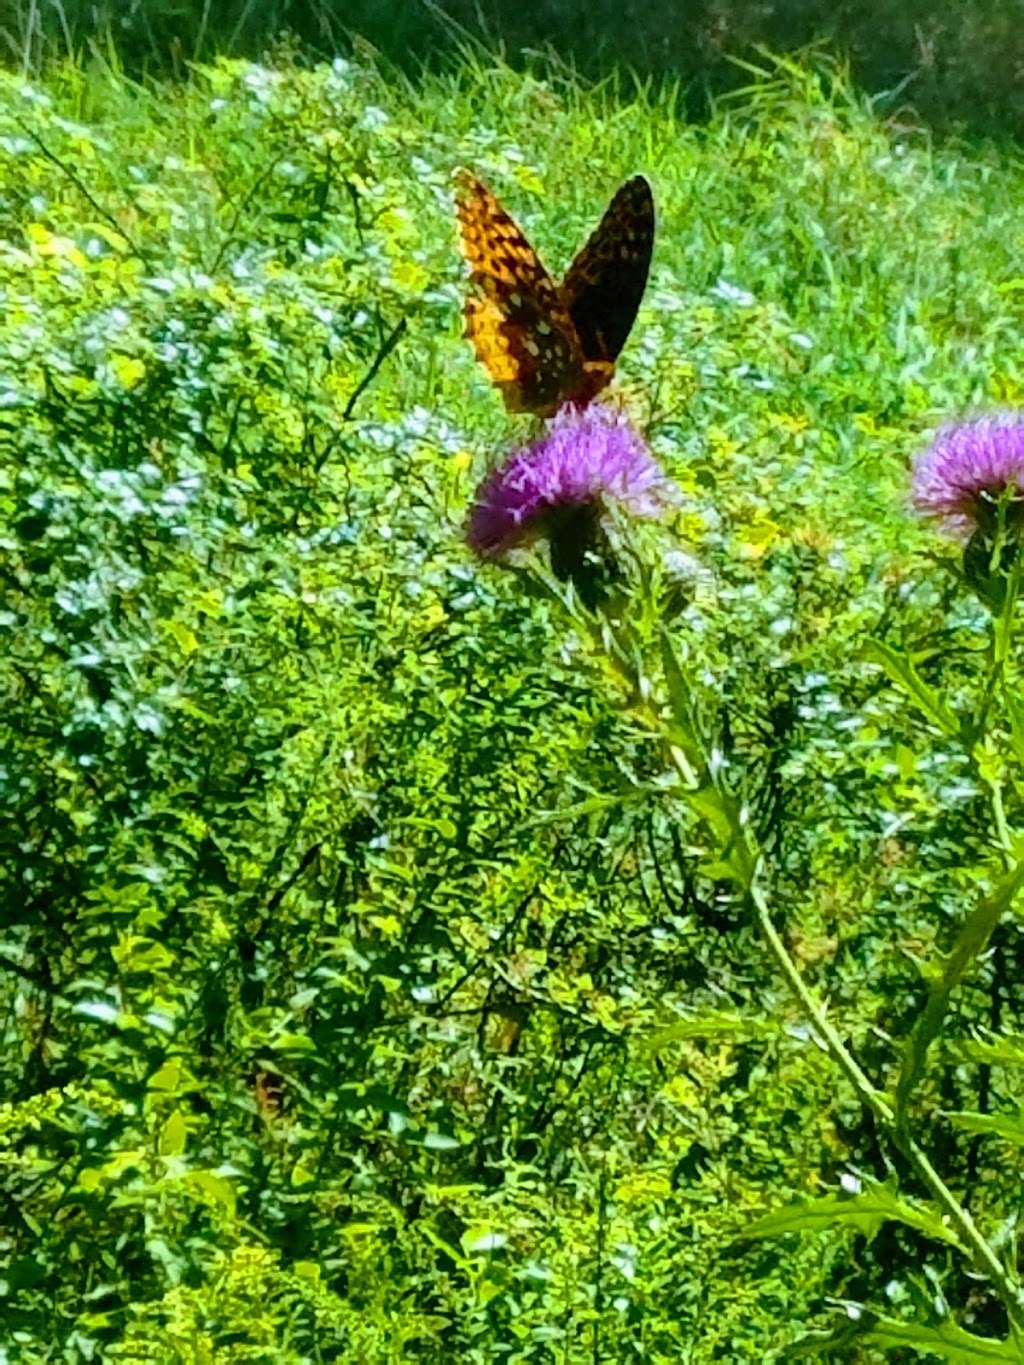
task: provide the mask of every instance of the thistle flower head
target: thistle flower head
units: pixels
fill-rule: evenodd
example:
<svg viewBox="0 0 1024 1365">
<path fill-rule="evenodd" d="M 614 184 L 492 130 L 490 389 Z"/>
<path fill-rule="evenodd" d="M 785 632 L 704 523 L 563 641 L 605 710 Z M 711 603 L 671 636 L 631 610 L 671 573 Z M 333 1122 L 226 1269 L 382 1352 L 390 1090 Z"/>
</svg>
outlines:
<svg viewBox="0 0 1024 1365">
<path fill-rule="evenodd" d="M 997 508 L 1002 500 L 1011 510 L 1024 503 L 1024 416 L 1008 413 L 948 426 L 939 432 L 931 446 L 918 457 L 913 468 L 913 503 L 921 514 L 938 519 L 950 533 L 963 539 L 994 529 Z"/>
<path fill-rule="evenodd" d="M 544 534 L 551 538 L 553 551 L 559 530 L 570 524 L 578 535 L 597 525 L 602 512 L 615 502 L 636 517 L 656 517 L 673 501 L 674 488 L 654 460 L 643 441 L 621 411 L 594 402 L 582 410 L 568 404 L 551 420 L 543 437 L 516 452 L 481 484 L 467 530 L 469 547 L 483 559 L 500 559 L 510 550 Z"/>
</svg>

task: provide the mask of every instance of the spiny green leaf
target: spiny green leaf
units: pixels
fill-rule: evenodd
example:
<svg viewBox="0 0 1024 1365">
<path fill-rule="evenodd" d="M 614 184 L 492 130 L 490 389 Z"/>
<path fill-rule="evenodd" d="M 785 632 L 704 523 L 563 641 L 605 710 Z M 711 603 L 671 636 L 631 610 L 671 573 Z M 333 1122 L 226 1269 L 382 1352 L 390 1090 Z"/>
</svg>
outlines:
<svg viewBox="0 0 1024 1365">
<path fill-rule="evenodd" d="M 787 1358 L 831 1359 L 834 1350 L 836 1359 L 856 1358 L 857 1346 L 869 1343 L 884 1346 L 921 1348 L 927 1358 L 936 1358 L 965 1365 L 981 1361 L 1020 1361 L 1020 1353 L 1011 1341 L 980 1337 L 967 1332 L 950 1320 L 936 1326 L 906 1322 L 890 1318 L 866 1307 L 858 1309 L 849 1322 L 830 1334 L 811 1334 L 787 1347 Z"/>
<path fill-rule="evenodd" d="M 695 723 L 691 686 L 683 674 L 668 632 L 664 630 L 661 635 L 662 666 L 672 717 L 672 740 L 679 748 L 698 778 L 706 772 L 706 758 L 703 744 Z"/>
<path fill-rule="evenodd" d="M 871 639 L 864 645 L 864 658 L 881 666 L 891 680 L 901 687 L 931 722 L 945 735 L 952 737 L 959 735 L 960 725 L 956 716 L 933 688 L 920 676 L 914 663 L 908 654 L 876 639 Z"/>
<path fill-rule="evenodd" d="M 1024 862 L 1021 862 L 1002 880 L 992 894 L 980 902 L 968 917 L 947 959 L 941 975 L 931 988 L 926 1004 L 904 1049 L 902 1065 L 895 1096 L 898 1115 L 903 1116 L 912 1091 L 923 1074 L 928 1050 L 938 1034 L 947 1010 L 951 993 L 964 977 L 985 947 L 1002 914 L 1011 904 L 1024 881 Z"/>
<path fill-rule="evenodd" d="M 913 1227 L 937 1240 L 959 1246 L 957 1237 L 943 1222 L 939 1215 L 928 1207 L 901 1197 L 887 1185 L 873 1185 L 852 1196 L 829 1195 L 786 1206 L 755 1220 L 740 1234 L 743 1239 L 772 1237 L 794 1232 L 815 1231 L 834 1226 L 852 1227 L 872 1238 L 884 1221 L 897 1221 Z"/>
<path fill-rule="evenodd" d="M 917 1347 L 946 1361 L 968 1365 L 972 1362 L 996 1361 L 1021 1363 L 1020 1351 L 1013 1343 L 992 1338 L 983 1338 L 967 1332 L 954 1322 L 948 1321 L 936 1326 L 919 1325 L 878 1317 L 863 1339 L 888 1347 Z"/>
<path fill-rule="evenodd" d="M 729 1037 L 737 1039 L 759 1038 L 778 1036 L 781 1028 L 774 1020 L 758 1017 L 745 1017 L 733 1014 L 709 1012 L 678 1021 L 658 1031 L 647 1039 L 643 1044 L 645 1048 L 656 1051 L 673 1043 L 694 1038 L 706 1038 Z"/>
<path fill-rule="evenodd" d="M 945 1114 L 947 1118 L 956 1126 L 970 1132 L 997 1136 L 1017 1145 L 1024 1145 L 1024 1112 L 1016 1115 L 1002 1114 L 988 1114 L 965 1111 L 956 1111 Z"/>
<path fill-rule="evenodd" d="M 945 1041 L 943 1045 L 945 1053 L 952 1057 L 983 1064 L 1009 1066 L 1024 1066 L 1024 1035 L 1007 1035 L 995 1038 L 952 1040 Z"/>
</svg>

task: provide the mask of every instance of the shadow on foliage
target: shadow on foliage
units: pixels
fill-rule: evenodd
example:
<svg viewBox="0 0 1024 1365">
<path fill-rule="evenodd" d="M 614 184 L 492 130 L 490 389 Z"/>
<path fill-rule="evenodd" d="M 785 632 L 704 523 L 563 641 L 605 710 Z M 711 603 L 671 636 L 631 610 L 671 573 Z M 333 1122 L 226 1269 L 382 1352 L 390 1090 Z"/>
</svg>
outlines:
<svg viewBox="0 0 1024 1365">
<path fill-rule="evenodd" d="M 1024 37 L 1017 0 L 910 0 L 896 7 L 888 0 L 563 0 L 533 0 L 512 7 L 501 0 L 411 0 L 399 5 L 383 0 L 231 0 L 211 7 L 207 0 L 65 0 L 62 4 L 22 7 L 0 28 L 6 59 L 30 67 L 60 52 L 115 58 L 132 73 L 185 72 L 189 62 L 222 53 L 259 56 L 286 32 L 318 56 L 332 56 L 351 48 L 355 34 L 371 43 L 398 66 L 410 70 L 443 61 L 470 44 L 498 50 L 517 65 L 546 48 L 589 77 L 625 69 L 643 77 L 679 79 L 687 89 L 690 114 L 700 118 L 714 95 L 741 86 L 748 77 L 736 60 L 764 45 L 783 54 L 820 41 L 850 59 L 855 77 L 888 114 L 909 107 L 939 131 L 960 126 L 980 133 L 1024 133 L 1024 94 L 1018 76 L 1024 62 Z"/>
</svg>

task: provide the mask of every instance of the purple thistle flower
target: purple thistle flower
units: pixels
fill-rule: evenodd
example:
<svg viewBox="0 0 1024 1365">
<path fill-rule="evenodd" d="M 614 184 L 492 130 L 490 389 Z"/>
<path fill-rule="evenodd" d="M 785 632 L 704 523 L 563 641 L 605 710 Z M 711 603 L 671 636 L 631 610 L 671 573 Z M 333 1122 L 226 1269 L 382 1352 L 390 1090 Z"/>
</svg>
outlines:
<svg viewBox="0 0 1024 1365">
<path fill-rule="evenodd" d="M 939 519 L 949 532 L 966 539 L 978 530 L 991 529 L 994 503 L 1007 491 L 1016 500 L 1024 497 L 1024 416 L 1006 413 L 945 427 L 938 434 L 930 447 L 916 459 L 913 471 L 913 504 L 921 514 Z"/>
<path fill-rule="evenodd" d="M 481 483 L 466 535 L 470 548 L 483 559 L 496 559 L 539 535 L 551 534 L 567 515 L 581 514 L 582 522 L 597 521 L 605 507 L 616 502 L 637 517 L 657 517 L 674 498 L 676 492 L 623 412 L 594 402 L 582 410 L 567 404 L 550 422 L 543 437 L 518 451 Z"/>
</svg>

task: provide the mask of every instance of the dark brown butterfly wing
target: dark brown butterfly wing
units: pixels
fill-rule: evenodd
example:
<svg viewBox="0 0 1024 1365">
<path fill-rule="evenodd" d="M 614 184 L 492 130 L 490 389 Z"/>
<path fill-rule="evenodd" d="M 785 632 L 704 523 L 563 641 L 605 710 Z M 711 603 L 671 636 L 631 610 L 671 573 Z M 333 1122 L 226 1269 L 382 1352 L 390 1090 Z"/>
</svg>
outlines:
<svg viewBox="0 0 1024 1365">
<path fill-rule="evenodd" d="M 624 183 L 614 196 L 596 229 L 574 260 L 560 288 L 561 299 L 570 316 L 587 362 L 607 362 L 609 368 L 621 351 L 633 325 L 646 287 L 655 233 L 655 209 L 651 188 L 645 177 L 637 175 Z"/>
<path fill-rule="evenodd" d="M 509 410 L 549 414 L 578 389 L 583 381 L 583 358 L 578 339 L 560 293 L 525 236 L 489 190 L 479 180 L 465 172 L 458 177 L 457 207 L 463 253 L 470 265 L 470 292 L 465 307 L 467 331 L 479 359 L 500 391 Z"/>
</svg>

